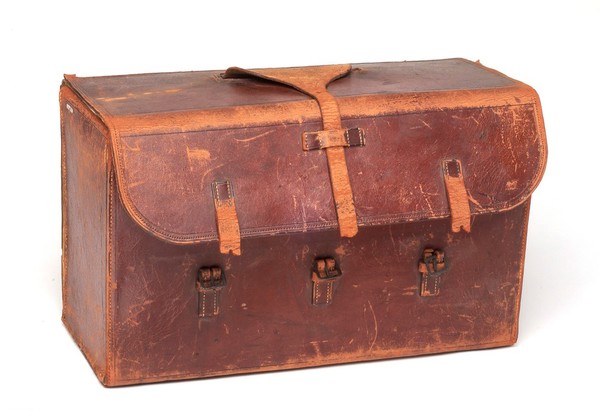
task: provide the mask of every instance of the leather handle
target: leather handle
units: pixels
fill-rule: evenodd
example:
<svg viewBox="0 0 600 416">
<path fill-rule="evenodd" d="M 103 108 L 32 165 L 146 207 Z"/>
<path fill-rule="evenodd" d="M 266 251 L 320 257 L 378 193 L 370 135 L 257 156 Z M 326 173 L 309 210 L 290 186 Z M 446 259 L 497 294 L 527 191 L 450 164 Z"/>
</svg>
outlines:
<svg viewBox="0 0 600 416">
<path fill-rule="evenodd" d="M 347 75 L 351 72 L 352 66 L 348 64 L 340 65 L 313 66 L 305 67 L 256 69 L 250 70 L 237 67 L 229 67 L 222 77 L 226 79 L 231 78 L 243 78 L 254 77 L 271 81 L 289 86 L 318 100 L 320 105 L 324 101 L 336 100 L 327 91 L 326 87 L 333 81 Z M 323 113 L 324 118 L 323 123 L 327 122 Z"/>
<path fill-rule="evenodd" d="M 319 105 L 322 119 L 324 133 L 328 136 L 343 136 L 340 113 L 336 99 L 327 90 L 327 85 L 333 81 L 347 75 L 351 72 L 352 66 L 348 64 L 340 65 L 315 66 L 307 67 L 256 69 L 250 70 L 234 67 L 228 68 L 222 78 L 233 78 L 256 77 L 289 86 L 316 99 Z M 353 196 L 345 158 L 344 147 L 340 145 L 326 148 L 330 178 L 340 230 L 340 236 L 345 237 L 353 237 L 358 231 L 358 224 L 353 200 Z"/>
</svg>

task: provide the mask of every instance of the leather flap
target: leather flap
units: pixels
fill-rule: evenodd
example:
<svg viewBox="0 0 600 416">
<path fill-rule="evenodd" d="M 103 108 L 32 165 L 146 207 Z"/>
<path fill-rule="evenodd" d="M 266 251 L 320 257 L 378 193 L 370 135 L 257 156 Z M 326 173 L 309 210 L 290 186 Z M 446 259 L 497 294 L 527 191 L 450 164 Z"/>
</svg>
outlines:
<svg viewBox="0 0 600 416">
<path fill-rule="evenodd" d="M 274 234 L 316 231 L 338 227 L 324 150 L 302 151 L 302 133 L 320 130 L 319 110 L 312 99 L 299 94 L 290 102 L 271 102 L 262 94 L 280 88 L 263 81 L 239 80 L 235 83 L 251 83 L 258 104 L 239 107 L 231 106 L 194 113 L 173 112 L 169 113 L 114 116 L 72 78 L 68 82 L 100 115 L 111 131 L 116 174 L 122 202 L 136 222 L 159 238 L 176 243 L 193 243 L 218 239 L 211 186 L 214 181 L 230 181 L 235 189 L 236 206 L 241 238 Z M 366 143 L 364 147 L 345 148 L 348 169 L 360 231 L 368 226 L 449 217 L 450 211 L 445 191 L 442 161 L 452 159 L 460 160 L 473 215 L 509 209 L 527 200 L 541 179 L 546 161 L 546 145 L 538 98 L 532 89 L 514 81 L 497 88 L 430 91 L 415 93 L 382 91 L 365 94 L 353 94 L 361 80 L 360 70 L 332 84 L 346 83 L 348 90 L 337 89 L 343 128 L 363 128 Z"/>
</svg>

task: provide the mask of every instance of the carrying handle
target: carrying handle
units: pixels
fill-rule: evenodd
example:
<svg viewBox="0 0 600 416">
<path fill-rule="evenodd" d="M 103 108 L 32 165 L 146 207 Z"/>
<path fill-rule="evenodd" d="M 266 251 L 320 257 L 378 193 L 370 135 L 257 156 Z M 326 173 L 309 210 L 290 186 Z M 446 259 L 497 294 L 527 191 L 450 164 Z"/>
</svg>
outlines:
<svg viewBox="0 0 600 416">
<path fill-rule="evenodd" d="M 231 67 L 224 73 L 223 78 L 237 78 L 254 77 L 271 81 L 289 86 L 316 99 L 321 111 L 323 127 L 323 135 L 331 139 L 336 145 L 325 149 L 327 155 L 329 172 L 341 237 L 353 237 L 358 231 L 358 226 L 343 145 L 345 132 L 342 128 L 340 111 L 336 99 L 327 90 L 327 85 L 333 81 L 347 75 L 351 72 L 352 66 L 348 64 L 340 65 L 315 66 L 305 67 L 257 69 L 249 70 L 236 67 Z"/>
<path fill-rule="evenodd" d="M 289 86 L 316 99 L 320 106 L 323 119 L 323 126 L 324 130 L 335 129 L 341 128 L 339 111 L 336 100 L 327 90 L 327 85 L 334 81 L 347 75 L 351 72 L 352 66 L 348 64 L 343 65 L 333 65 L 287 68 L 279 68 L 257 69 L 250 70 L 234 67 L 227 69 L 222 78 L 243 78 L 254 77 L 267 80 Z"/>
</svg>

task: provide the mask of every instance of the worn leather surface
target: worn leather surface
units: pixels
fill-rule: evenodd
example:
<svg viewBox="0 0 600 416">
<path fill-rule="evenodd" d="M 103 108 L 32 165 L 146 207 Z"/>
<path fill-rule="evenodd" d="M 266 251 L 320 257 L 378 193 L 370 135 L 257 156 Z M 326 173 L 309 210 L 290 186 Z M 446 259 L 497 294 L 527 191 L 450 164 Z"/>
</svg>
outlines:
<svg viewBox="0 0 600 416">
<path fill-rule="evenodd" d="M 128 75 L 113 77 L 68 78 L 75 88 L 92 99 L 92 105 L 115 117 L 153 113 L 161 113 L 274 103 L 307 100 L 306 94 L 256 79 L 222 79 L 223 71 L 196 71 L 171 73 Z M 500 88 L 513 85 L 514 81 L 490 71 L 482 70 L 480 66 L 461 59 L 395 63 L 353 64 L 354 72 L 351 77 L 345 77 L 329 85 L 328 89 L 335 97 L 451 90 Z"/>
<path fill-rule="evenodd" d="M 106 369 L 106 275 L 108 268 L 106 257 L 108 250 L 108 212 L 107 159 L 108 143 L 106 138 L 107 132 L 99 127 L 98 120 L 94 120 L 92 115 L 76 104 L 76 97 L 67 89 L 62 89 L 60 99 L 62 132 L 63 222 L 62 260 L 63 308 L 62 319 L 87 357 L 99 377 L 103 380 Z"/>
<path fill-rule="evenodd" d="M 121 204 L 117 204 L 114 249 L 118 254 L 115 266 L 115 296 L 119 304 L 114 308 L 115 370 L 111 384 L 131 384 L 143 382 L 279 369 L 506 345 L 516 341 L 527 203 L 507 212 L 476 216 L 471 234 L 451 232 L 449 221 L 444 219 L 369 228 L 350 239 L 340 239 L 337 230 L 322 231 L 246 240 L 242 257 L 221 255 L 217 242 L 178 246 L 152 238 L 131 220 Z M 227 278 L 227 286 L 221 293 L 219 315 L 210 320 L 198 318 L 198 295 L 195 284 L 199 267 L 220 264 Z M 311 273 L 315 258 L 334 257 L 343 273 L 330 305 L 313 305 Z M 421 277 L 418 266 L 424 247 L 444 248 L 447 262 L 438 297 L 421 297 L 419 291 Z"/>
<path fill-rule="evenodd" d="M 309 366 L 508 345 L 516 341 L 529 198 L 542 177 L 546 158 L 546 145 L 538 98 L 533 89 L 478 65 L 457 59 L 428 63 L 370 64 L 329 85 L 339 102 L 343 128 L 362 127 L 367 145 L 344 148 L 361 232 L 351 239 L 339 236 L 324 150 L 302 151 L 302 133 L 320 130 L 318 105 L 292 89 L 252 80 L 225 81 L 214 72 L 83 79 L 67 76 L 60 105 L 73 105 L 75 117 L 63 112 L 64 167 L 63 202 L 63 281 L 65 321 L 104 385 L 117 385 Z M 235 256 L 220 253 L 211 183 L 226 180 L 233 182 L 243 255 Z M 471 233 L 453 233 L 441 161 L 460 159 L 471 213 Z M 312 304 L 312 272 L 315 259 L 332 257 L 342 271 L 332 302 Z M 419 261 L 426 247 L 445 251 L 445 266 L 437 296 L 420 297 Z M 227 284 L 219 291 L 218 313 L 206 314 L 202 317 L 197 281 L 199 269 L 219 266 Z"/>
<path fill-rule="evenodd" d="M 348 75 L 352 69 L 351 65 L 329 65 L 298 68 L 286 68 L 247 70 L 236 67 L 230 68 L 224 73 L 224 78 L 248 77 L 249 76 L 262 78 L 287 85 L 306 93 L 317 101 L 321 115 L 322 133 L 328 137 L 337 136 L 337 144 L 325 146 L 325 153 L 327 158 L 331 188 L 341 237 L 353 237 L 358 231 L 357 219 L 346 161 L 344 149 L 341 147 L 345 145 L 344 136 L 348 129 L 342 129 L 341 122 L 341 116 L 337 100 L 327 89 L 327 85 L 335 80 Z"/>
<path fill-rule="evenodd" d="M 457 91 L 458 97 L 449 97 L 446 107 L 426 111 L 414 109 L 405 114 L 391 102 L 379 110 L 385 113 L 387 107 L 394 107 L 395 114 L 364 117 L 343 117 L 343 128 L 361 127 L 367 139 L 368 146 L 344 150 L 359 226 L 449 216 L 450 212 L 444 189 L 440 160 L 454 158 L 462 160 L 465 173 L 465 184 L 474 202 L 473 213 L 509 208 L 524 201 L 531 193 L 541 178 L 546 161 L 546 146 L 534 90 L 509 90 L 521 97 L 508 105 L 501 89 L 516 82 L 475 64 L 452 60 L 433 63 L 430 70 L 417 64 L 374 64 L 368 70 L 356 71 L 330 84 L 329 89 L 334 92 L 337 84 L 351 79 L 355 94 L 368 93 L 377 84 L 385 94 L 402 86 L 425 84 L 433 90 L 454 87 L 467 74 L 473 75 L 471 90 Z M 189 243 L 217 239 L 217 229 L 213 218 L 202 214 L 211 209 L 210 182 L 227 179 L 235 183 L 241 237 L 337 227 L 332 191 L 326 170 L 327 164 L 322 151 L 300 152 L 303 133 L 321 130 L 320 117 L 313 122 L 289 120 L 272 125 L 265 121 L 265 126 L 196 129 L 182 124 L 183 133 L 123 132 L 123 122 L 107 112 L 106 104 L 100 104 L 103 95 L 90 87 L 87 79 L 69 78 L 69 85 L 82 85 L 80 92 L 112 128 L 117 178 L 125 206 L 139 224 L 163 239 L 174 242 Z M 248 79 L 236 81 L 254 86 L 252 97 L 271 97 L 273 85 Z M 154 98 L 157 107 L 174 98 L 167 94 L 146 93 Z M 351 107 L 370 107 L 361 101 L 365 96 L 345 97 L 352 102 Z M 105 88 L 122 83 L 122 77 L 101 80 Z M 416 72 L 410 79 L 390 78 L 407 71 L 406 66 Z M 146 101 L 133 92 L 131 100 L 141 105 Z M 421 100 L 436 101 L 430 90 Z M 162 115 L 162 125 L 172 118 L 171 113 Z M 482 88 L 501 84 L 499 92 Z M 364 74 L 379 80 L 380 84 L 364 78 Z M 245 96 L 244 88 L 239 88 L 240 98 Z M 412 101 L 419 101 L 420 96 L 410 96 Z M 217 84 L 209 73 L 203 74 Z M 382 163 L 380 155 L 389 155 Z M 387 83 L 382 81 L 383 76 L 389 76 Z M 470 97 L 472 108 L 465 104 Z M 283 91 L 291 88 L 278 86 Z M 101 97 L 89 96 L 95 92 Z"/>
<path fill-rule="evenodd" d="M 191 242 L 216 239 L 216 225 L 212 217 L 202 214 L 212 210 L 211 182 L 226 178 L 235 184 L 237 210 L 242 239 L 248 236 L 337 227 L 336 216 L 327 169 L 327 161 L 322 151 L 302 152 L 302 132 L 319 130 L 319 124 L 307 123 L 228 130 L 211 130 L 185 133 L 121 137 L 123 176 L 121 191 L 127 192 L 136 215 L 146 227 L 165 239 L 178 242 Z M 507 107 L 462 109 L 357 119 L 344 121 L 344 126 L 364 128 L 367 144 L 363 147 L 349 147 L 345 151 L 359 226 L 449 216 L 450 212 L 443 179 L 442 160 L 456 158 L 462 161 L 465 185 L 474 200 L 472 207 L 474 213 L 508 208 L 524 201 L 532 192 L 541 176 L 545 161 L 544 141 L 540 134 L 533 105 Z"/>
</svg>

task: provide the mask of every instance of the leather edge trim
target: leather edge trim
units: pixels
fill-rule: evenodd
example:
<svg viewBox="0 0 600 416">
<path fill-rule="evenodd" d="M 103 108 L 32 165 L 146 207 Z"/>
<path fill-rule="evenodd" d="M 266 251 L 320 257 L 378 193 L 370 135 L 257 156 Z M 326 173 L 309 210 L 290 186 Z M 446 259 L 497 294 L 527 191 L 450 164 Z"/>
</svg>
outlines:
<svg viewBox="0 0 600 416">
<path fill-rule="evenodd" d="M 195 379 L 252 373 L 277 371 L 301 368 L 312 368 L 340 364 L 350 364 L 354 363 L 392 359 L 397 359 L 445 353 L 487 349 L 510 346 L 512 344 L 510 339 L 504 339 L 500 341 L 447 346 L 442 346 L 426 351 L 415 349 L 403 352 L 401 349 L 397 350 L 393 350 L 373 351 L 368 354 L 360 354 L 330 358 L 323 358 L 320 362 L 315 362 L 314 360 L 291 362 L 279 365 L 272 365 L 260 367 L 247 367 L 228 370 L 217 371 L 198 373 L 178 373 L 140 378 L 121 379 L 114 381 L 110 385 L 104 384 L 108 387 L 116 387 L 137 384 L 144 384 L 167 381 L 177 381 L 189 379 Z"/>
<path fill-rule="evenodd" d="M 270 125 L 311 123 L 321 121 L 321 113 L 316 101 L 308 97 L 303 100 L 254 105 L 248 105 L 176 112 L 121 116 L 113 117 L 114 126 L 119 129 L 122 136 L 132 136 L 200 131 L 254 127 L 265 127 Z M 534 89 L 522 83 L 516 83 L 512 86 L 487 89 L 434 91 L 422 93 L 367 95 L 336 97 L 342 120 L 357 118 L 382 116 L 423 112 L 457 108 L 477 108 L 516 105 L 539 102 Z"/>
<path fill-rule="evenodd" d="M 107 195 L 108 199 L 107 238 L 107 257 L 106 296 L 106 345 L 105 349 L 106 369 L 106 378 L 108 384 L 115 376 L 114 338 L 113 295 L 114 284 L 113 282 L 114 270 L 113 264 L 114 258 L 114 252 L 113 248 L 114 240 L 114 215 L 115 191 L 114 170 L 111 157 L 107 159 L 108 175 L 108 190 Z"/>
<path fill-rule="evenodd" d="M 519 321 L 523 288 L 523 282 L 526 251 L 526 245 L 528 233 L 528 228 L 531 200 L 531 196 L 525 203 L 523 216 L 523 222 L 521 246 L 521 253 L 519 268 L 518 285 L 517 283 L 518 293 L 516 297 L 516 304 L 514 310 L 514 321 L 513 326 L 511 329 L 511 345 L 517 343 L 519 328 Z"/>
</svg>

